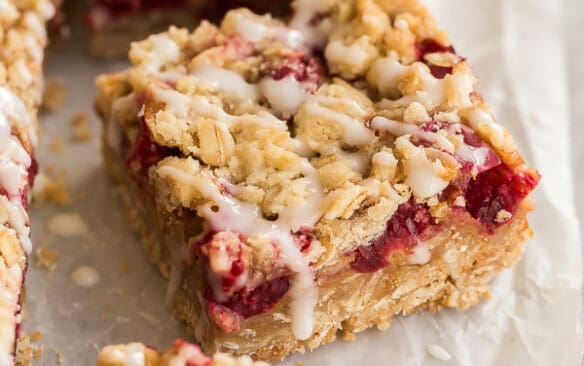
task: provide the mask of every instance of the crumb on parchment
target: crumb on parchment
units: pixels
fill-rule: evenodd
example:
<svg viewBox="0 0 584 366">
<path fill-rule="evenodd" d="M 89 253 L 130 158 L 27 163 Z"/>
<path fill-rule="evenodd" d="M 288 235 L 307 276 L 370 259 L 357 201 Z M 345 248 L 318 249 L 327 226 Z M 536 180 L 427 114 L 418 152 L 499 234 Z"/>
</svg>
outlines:
<svg viewBox="0 0 584 366">
<path fill-rule="evenodd" d="M 44 246 L 40 246 L 35 250 L 36 260 L 36 267 L 43 268 L 49 272 L 53 272 L 56 267 L 56 262 L 59 254 L 57 250 L 50 249 Z M 36 333 L 35 331 L 31 337 Z"/>
<path fill-rule="evenodd" d="M 52 140 L 49 146 L 49 147 L 52 153 L 59 154 L 62 152 L 64 145 L 64 141 L 62 138 L 58 137 L 53 139 Z"/>
<path fill-rule="evenodd" d="M 44 109 L 52 112 L 59 108 L 63 104 L 65 100 L 67 95 L 67 91 L 65 87 L 61 82 L 54 80 L 49 80 L 46 84 L 43 94 L 42 102 L 42 106 Z"/>
<path fill-rule="evenodd" d="M 42 335 L 39 331 L 35 331 L 30 335 L 22 334 L 19 338 L 17 344 L 16 357 L 17 365 L 22 366 L 26 366 L 30 365 L 34 361 L 38 361 L 41 356 L 43 351 L 42 346 L 35 344 L 42 339 Z"/>
<path fill-rule="evenodd" d="M 84 142 L 89 141 L 92 137 L 92 133 L 89 127 L 89 116 L 85 113 L 78 113 L 72 117 L 71 122 L 73 125 L 73 133 L 72 137 L 74 141 L 80 142 Z"/>
<path fill-rule="evenodd" d="M 343 330 L 341 337 L 343 341 L 348 342 L 352 342 L 356 340 L 356 335 L 352 332 L 347 330 Z"/>
<path fill-rule="evenodd" d="M 73 203 L 66 184 L 66 178 L 64 173 L 53 175 L 46 172 L 41 174 L 37 177 L 33 191 L 33 204 L 41 204 L 48 203 L 58 205 L 67 205 Z"/>
</svg>

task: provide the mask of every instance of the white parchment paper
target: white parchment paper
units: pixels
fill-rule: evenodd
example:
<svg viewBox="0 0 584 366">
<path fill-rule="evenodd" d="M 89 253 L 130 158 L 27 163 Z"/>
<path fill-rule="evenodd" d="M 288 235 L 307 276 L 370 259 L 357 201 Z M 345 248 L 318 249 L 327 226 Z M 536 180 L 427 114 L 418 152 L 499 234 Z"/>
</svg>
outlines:
<svg viewBox="0 0 584 366">
<path fill-rule="evenodd" d="M 530 216 L 536 237 L 529 242 L 523 261 L 497 277 L 492 286 L 493 299 L 463 313 L 447 310 L 437 314 L 420 313 L 406 318 L 397 317 L 387 331 L 372 330 L 362 333 L 354 343 L 336 342 L 309 354 L 293 356 L 282 364 L 293 365 L 300 360 L 309 365 L 579 365 L 584 348 L 582 329 L 578 322 L 582 291 L 582 249 L 574 203 L 571 140 L 580 145 L 581 134 L 570 135 L 567 70 L 565 50 L 563 2 L 548 0 L 425 0 L 442 26 L 449 32 L 458 52 L 466 56 L 480 79 L 479 88 L 500 121 L 512 131 L 528 162 L 539 169 L 543 177 L 536 194 L 538 210 Z M 79 112 L 91 113 L 95 74 L 122 68 L 123 64 L 96 62 L 85 55 L 86 37 L 82 28 L 76 27 L 73 40 L 54 45 L 48 54 L 47 71 L 49 78 L 62 80 L 68 90 L 67 104 L 57 111 L 42 118 L 43 139 L 39 153 L 42 166 L 65 172 L 76 203 L 67 207 L 35 207 L 32 216 L 34 245 L 58 250 L 57 267 L 51 275 L 35 266 L 32 258 L 27 283 L 27 307 L 26 330 L 41 330 L 43 351 L 38 365 L 56 365 L 57 353 L 62 354 L 64 365 L 93 365 L 98 347 L 114 342 L 140 341 L 159 347 L 169 346 L 174 338 L 186 335 L 163 303 L 166 282 L 147 261 L 139 243 L 126 224 L 113 188 L 102 166 L 98 138 L 100 127 L 96 116 L 92 115 L 91 126 L 94 137 L 89 143 L 68 142 L 60 154 L 50 153 L 49 144 L 57 137 L 70 141 L 72 132 L 71 117 Z M 45 222 L 56 213 L 78 212 L 89 225 L 90 233 L 81 237 L 63 238 L 50 235 L 45 229 Z M 71 271 L 82 265 L 94 266 L 100 273 L 100 282 L 89 290 L 76 287 L 70 279 Z M 427 351 L 438 346 L 451 360 L 441 360 Z M 584 10 L 577 0 L 567 9 Z"/>
</svg>

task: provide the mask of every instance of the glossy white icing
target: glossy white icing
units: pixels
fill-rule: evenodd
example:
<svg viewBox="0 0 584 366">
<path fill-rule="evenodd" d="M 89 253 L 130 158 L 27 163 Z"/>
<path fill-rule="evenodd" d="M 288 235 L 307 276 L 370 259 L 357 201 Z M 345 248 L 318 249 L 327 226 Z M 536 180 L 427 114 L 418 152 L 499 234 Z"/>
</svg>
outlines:
<svg viewBox="0 0 584 366">
<path fill-rule="evenodd" d="M 376 137 L 373 131 L 363 124 L 365 123 L 360 120 L 343 113 L 337 112 L 322 105 L 322 97 L 316 96 L 314 97 L 309 97 L 304 105 L 308 113 L 316 117 L 327 121 L 331 121 L 340 125 L 343 131 L 342 137 L 343 141 L 349 145 L 357 146 L 360 145 L 366 145 L 374 141 Z"/>
<path fill-rule="evenodd" d="M 34 132 L 32 123 L 20 99 L 6 88 L 0 87 L 0 187 L 7 195 L 8 200 L 3 202 L 9 214 L 8 221 L 10 225 L 17 233 L 24 250 L 28 253 L 33 249 L 29 236 L 30 231 L 28 227 L 28 214 L 23 206 L 22 196 L 29 184 L 28 177 L 28 169 L 31 165 L 32 158 L 19 139 L 13 135 L 13 129 L 19 130 L 29 134 L 32 141 L 37 141 L 33 138 Z"/>
<path fill-rule="evenodd" d="M 300 106 L 304 101 L 306 99 L 307 95 L 301 83 L 296 80 L 293 76 L 288 76 L 277 81 L 266 76 L 259 84 L 259 88 L 261 92 L 269 102 L 272 109 L 277 113 L 284 116 L 290 116 L 296 113 Z"/>
<path fill-rule="evenodd" d="M 227 97 L 235 98 L 240 102 L 252 103 L 256 101 L 258 97 L 258 91 L 256 85 L 248 84 L 240 74 L 234 71 L 222 68 L 209 66 L 195 70 L 190 74 L 200 81 L 210 83 L 215 88 L 223 93 Z"/>
</svg>

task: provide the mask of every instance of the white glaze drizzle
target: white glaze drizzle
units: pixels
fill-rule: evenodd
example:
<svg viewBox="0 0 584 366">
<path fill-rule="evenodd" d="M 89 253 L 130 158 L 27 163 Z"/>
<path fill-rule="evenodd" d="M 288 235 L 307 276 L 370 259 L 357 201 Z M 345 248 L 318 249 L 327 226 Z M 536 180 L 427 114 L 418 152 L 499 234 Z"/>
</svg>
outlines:
<svg viewBox="0 0 584 366">
<path fill-rule="evenodd" d="M 395 97 L 399 96 L 400 92 L 398 87 L 401 80 L 405 75 L 409 67 L 400 63 L 397 55 L 393 50 L 388 57 L 380 58 L 377 59 L 373 62 L 370 73 L 375 76 L 368 79 L 374 85 L 383 97 Z"/>
<path fill-rule="evenodd" d="M 18 97 L 6 88 L 0 87 L 0 186 L 6 191 L 8 200 L 3 202 L 9 213 L 8 221 L 11 227 L 16 231 L 26 253 L 30 253 L 32 249 L 32 244 L 29 237 L 30 231 L 28 227 L 28 214 L 22 204 L 21 196 L 29 183 L 28 178 L 28 169 L 31 165 L 33 159 L 17 137 L 12 134 L 13 127 L 11 123 L 15 124 L 15 129 L 27 131 L 31 142 L 36 142 L 36 138 L 31 121 L 23 104 Z"/>
<path fill-rule="evenodd" d="M 391 120 L 381 116 L 375 116 L 371 122 L 371 127 L 376 130 L 387 132 L 394 136 L 410 135 L 415 136 L 433 143 L 435 143 L 442 149 L 449 152 L 454 152 L 455 148 L 453 144 L 449 141 L 447 137 L 431 131 L 425 131 L 416 125 Z"/>
<path fill-rule="evenodd" d="M 472 75 L 465 73 L 457 73 L 449 74 L 441 79 L 435 78 L 431 73 L 429 68 L 424 64 L 420 62 L 416 62 L 408 66 L 401 65 L 393 56 L 378 60 L 373 64 L 372 69 L 377 70 L 378 77 L 376 83 L 377 89 L 381 91 L 382 96 L 387 96 L 394 97 L 399 95 L 398 85 L 407 72 L 413 71 L 421 80 L 423 85 L 421 89 L 412 94 L 406 95 L 396 100 L 383 99 L 379 104 L 379 108 L 389 109 L 397 105 L 406 106 L 414 102 L 419 102 L 429 109 L 444 103 L 450 98 L 456 98 L 456 102 L 459 109 L 468 108 L 474 106 L 470 96 L 474 88 L 475 79 Z"/>
<path fill-rule="evenodd" d="M 328 29 L 325 29 L 327 24 L 324 24 L 325 28 L 321 23 L 317 26 L 310 24 L 311 20 L 318 14 L 326 10 L 327 2 L 323 1 L 305 0 L 298 0 L 293 3 L 294 9 L 294 15 L 289 24 L 289 27 L 296 30 L 301 34 L 305 44 L 312 48 L 312 47 L 321 48 L 325 45 L 328 37 Z"/>
<path fill-rule="evenodd" d="M 234 22 L 236 32 L 243 38 L 251 42 L 259 42 L 265 39 L 273 38 L 294 49 L 303 45 L 304 39 L 303 35 L 298 30 L 287 28 L 280 24 L 271 22 L 270 16 L 261 16 L 234 11 L 229 15 Z"/>
<path fill-rule="evenodd" d="M 263 79 L 259 84 L 259 89 L 268 101 L 272 109 L 277 113 L 284 116 L 290 116 L 295 114 L 305 100 L 307 95 L 301 83 L 296 80 L 293 76 L 287 76 L 287 77 L 277 80 L 267 77 Z"/>
<path fill-rule="evenodd" d="M 228 97 L 233 97 L 241 102 L 252 103 L 256 101 L 258 97 L 257 86 L 247 83 L 241 75 L 234 71 L 222 68 L 209 66 L 209 67 L 200 68 L 195 70 L 191 73 L 194 77 L 200 81 L 209 83 Z"/>
<path fill-rule="evenodd" d="M 321 200 L 319 196 L 309 198 L 303 206 L 291 209 L 287 212 L 281 213 L 277 221 L 269 221 L 263 218 L 257 206 L 223 194 L 219 190 L 217 186 L 202 178 L 190 175 L 182 170 L 169 166 L 164 166 L 159 168 L 158 172 L 161 177 L 173 177 L 178 180 L 188 182 L 192 187 L 197 187 L 202 195 L 210 201 L 197 207 L 198 214 L 206 219 L 211 228 L 218 231 L 229 230 L 239 232 L 249 238 L 262 237 L 278 244 L 281 254 L 281 259 L 294 274 L 291 287 L 288 294 L 291 298 L 292 329 L 296 338 L 302 340 L 308 339 L 312 334 L 314 321 L 313 316 L 318 297 L 318 291 L 314 283 L 313 274 L 308 257 L 301 252 L 291 233 L 303 226 L 312 227 L 322 214 L 319 204 Z M 304 169 L 310 175 L 316 176 L 312 166 L 307 161 Z M 317 194 L 322 194 L 319 189 Z"/>
<path fill-rule="evenodd" d="M 365 63 L 368 57 L 367 53 L 363 47 L 356 43 L 346 46 L 342 40 L 336 40 L 328 43 L 325 49 L 325 57 L 329 64 L 334 63 L 340 63 L 359 66 Z"/>
<path fill-rule="evenodd" d="M 304 104 L 306 111 L 312 115 L 320 117 L 326 120 L 332 121 L 340 125 L 343 130 L 342 140 L 349 145 L 366 145 L 372 142 L 376 139 L 374 132 L 363 124 L 363 122 L 348 115 L 335 111 L 324 106 L 321 104 L 326 104 L 326 97 L 318 96 L 310 96 Z M 355 101 L 350 104 L 355 108 L 361 108 Z M 350 103 L 346 100 L 342 100 L 341 98 L 340 103 Z M 334 97 L 330 99 L 337 101 Z"/>
</svg>

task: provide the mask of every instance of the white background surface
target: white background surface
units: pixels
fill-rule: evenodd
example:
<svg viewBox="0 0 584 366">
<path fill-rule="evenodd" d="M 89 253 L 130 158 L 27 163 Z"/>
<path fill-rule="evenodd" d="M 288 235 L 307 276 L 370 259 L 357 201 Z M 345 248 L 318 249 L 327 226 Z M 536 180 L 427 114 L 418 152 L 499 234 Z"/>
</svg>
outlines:
<svg viewBox="0 0 584 366">
<path fill-rule="evenodd" d="M 582 251 L 575 211 L 576 206 L 584 214 L 584 155 L 582 122 L 584 118 L 584 44 L 580 37 L 584 34 L 584 2 L 573 0 L 562 9 L 560 0 L 427 0 L 441 25 L 448 30 L 459 53 L 467 56 L 480 80 L 479 88 L 501 122 L 513 132 L 527 160 L 538 168 L 544 177 L 537 191 L 538 210 L 530 217 L 537 238 L 529 243 L 522 262 L 496 279 L 491 300 L 465 313 L 446 311 L 433 315 L 423 313 L 407 318 L 397 317 L 388 331 L 371 330 L 360 335 L 355 343 L 338 342 L 321 348 L 309 355 L 292 357 L 286 364 L 302 359 L 308 365 L 578 365 L 584 348 L 576 319 L 580 308 L 582 276 Z M 54 45 L 48 55 L 47 72 L 50 78 L 63 80 L 68 90 L 67 104 L 55 113 L 43 117 L 42 126 L 44 136 L 39 154 L 43 165 L 66 171 L 72 194 L 78 198 L 72 207 L 36 207 L 33 212 L 33 236 L 36 246 L 42 245 L 60 251 L 57 267 L 52 276 L 36 268 L 32 258 L 27 287 L 27 330 L 40 330 L 44 336 L 41 343 L 44 349 L 39 365 L 55 365 L 56 352 L 63 353 L 65 365 L 93 365 L 97 348 L 108 343 L 138 340 L 158 347 L 169 346 L 174 337 L 185 335 L 163 304 L 165 282 L 147 262 L 138 242 L 126 225 L 111 184 L 101 164 L 98 139 L 99 123 L 94 115 L 90 124 L 95 136 L 90 143 L 67 143 L 62 153 L 57 155 L 48 152 L 47 146 L 56 135 L 69 140 L 72 131 L 70 118 L 78 112 L 92 112 L 93 77 L 101 72 L 119 69 L 122 65 L 98 63 L 85 56 L 86 36 L 78 32 L 71 42 Z M 53 214 L 77 211 L 90 225 L 89 236 L 63 239 L 47 234 L 43 225 Z M 90 265 L 100 270 L 101 282 L 91 289 L 78 289 L 69 278 L 72 271 L 80 265 Z M 442 346 L 453 358 L 449 361 L 440 361 L 424 351 L 431 344 Z M 574 199 L 572 166 L 577 173 L 577 193 Z"/>
</svg>

